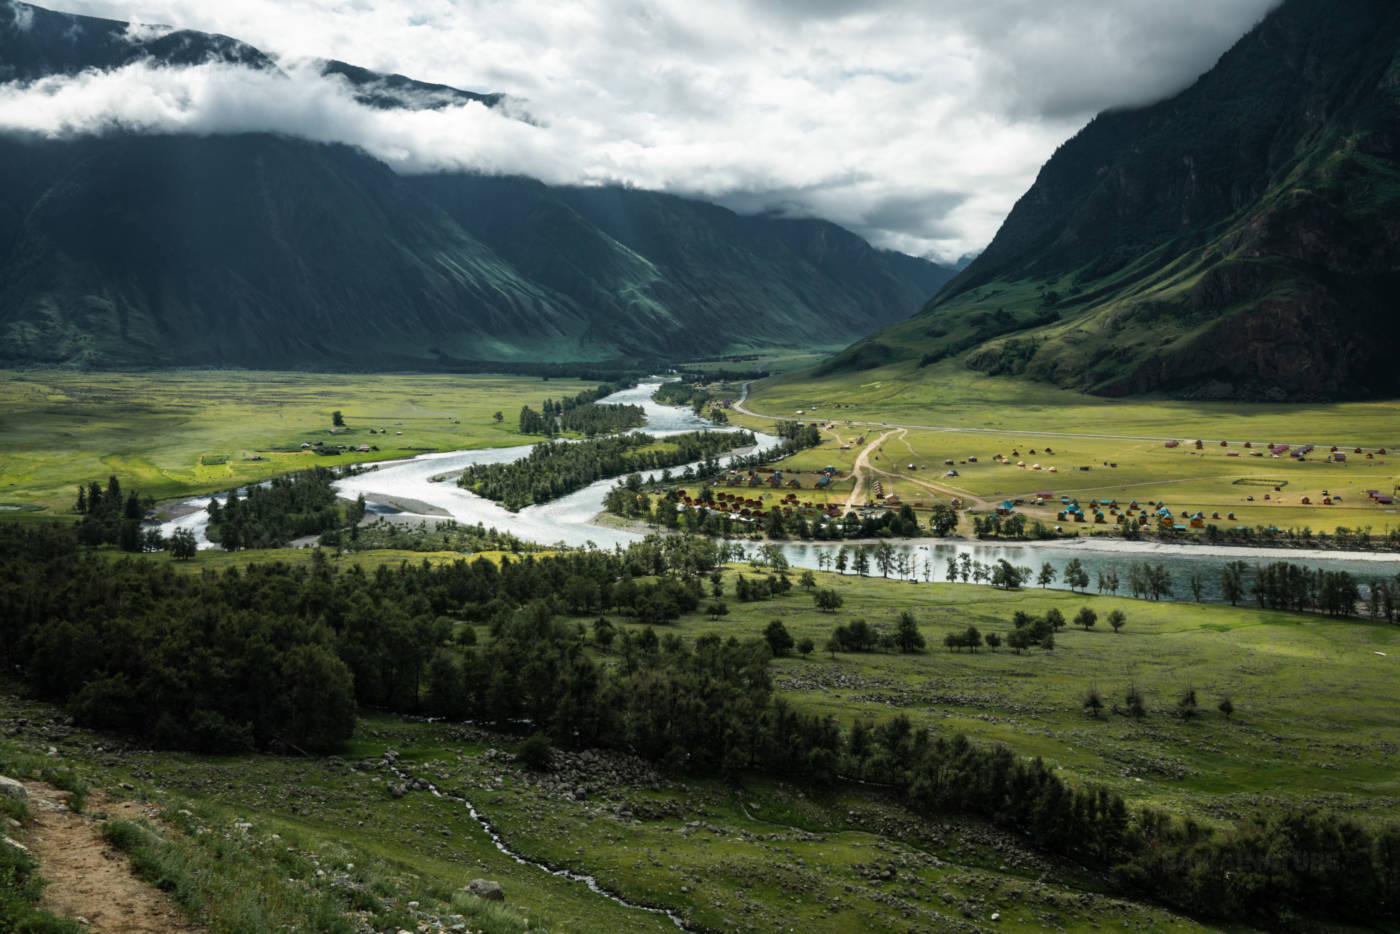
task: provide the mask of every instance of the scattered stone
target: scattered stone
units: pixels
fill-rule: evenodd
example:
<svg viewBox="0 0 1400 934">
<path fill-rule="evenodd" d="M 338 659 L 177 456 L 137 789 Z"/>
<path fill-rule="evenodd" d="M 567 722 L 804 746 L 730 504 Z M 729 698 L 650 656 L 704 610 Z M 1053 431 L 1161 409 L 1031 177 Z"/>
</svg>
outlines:
<svg viewBox="0 0 1400 934">
<path fill-rule="evenodd" d="M 0 796 L 23 802 L 28 801 L 28 793 L 26 788 L 19 782 L 8 777 L 0 776 Z"/>
<path fill-rule="evenodd" d="M 501 901 L 505 900 L 503 889 L 498 882 L 481 879 L 471 880 L 466 888 L 467 892 L 484 900 Z"/>
</svg>

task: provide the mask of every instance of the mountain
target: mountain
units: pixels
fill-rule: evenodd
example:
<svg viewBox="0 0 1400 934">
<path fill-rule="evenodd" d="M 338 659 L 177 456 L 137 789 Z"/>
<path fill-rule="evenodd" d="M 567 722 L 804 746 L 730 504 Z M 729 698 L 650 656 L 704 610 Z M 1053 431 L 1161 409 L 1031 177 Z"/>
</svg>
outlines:
<svg viewBox="0 0 1400 934">
<path fill-rule="evenodd" d="M 194 31 L 136 26 L 127 23 L 53 11 L 19 2 L 8 2 L 0 5 L 0 82 L 27 82 L 53 75 L 74 75 L 87 69 L 109 70 L 145 60 L 176 66 L 214 61 L 256 68 L 274 68 L 273 62 L 256 48 L 228 37 Z"/>
<path fill-rule="evenodd" d="M 106 71 L 141 62 L 174 67 L 216 63 L 277 72 L 277 65 L 257 48 L 227 36 L 158 26 L 140 25 L 54 11 L 19 2 L 0 4 L 0 35 L 4 54 L 0 61 L 0 83 L 29 82 L 56 75 L 72 76 L 89 69 Z M 435 108 L 472 101 L 495 107 L 505 95 L 476 93 L 443 85 L 421 82 L 396 74 L 386 75 L 332 59 L 321 64 L 321 74 L 340 76 L 355 88 L 358 101 L 372 106 L 411 109 Z"/>
<path fill-rule="evenodd" d="M 403 176 L 358 149 L 262 133 L 205 136 L 115 134 L 62 140 L 0 139 L 0 365 L 323 367 L 382 369 L 480 367 L 484 364 L 675 359 L 745 349 L 845 342 L 912 313 L 953 275 L 952 269 L 874 248 L 846 230 L 822 221 L 743 216 L 707 203 L 632 189 L 551 187 L 528 179 L 460 174 Z M 144 28 L 0 3 L 0 60 L 18 82 L 147 60 L 176 66 L 213 61 L 262 70 L 279 66 L 256 49 L 225 37 Z M 384 108 L 438 108 L 471 101 L 493 107 L 502 98 L 326 62 L 321 71 L 347 81 L 365 105 Z"/>
<path fill-rule="evenodd" d="M 1400 328 L 1400 162 L 1400 7 L 1389 0 L 1356 0 L 1340 6 L 1321 0 L 1286 0 L 1223 56 L 1214 68 L 1173 98 L 1144 108 L 1104 112 L 1055 152 L 987 248 L 916 315 L 848 348 L 823 366 L 830 372 L 909 361 L 913 372 L 950 357 L 989 374 L 1016 375 L 1107 395 L 1165 392 L 1207 398 L 1357 398 L 1400 391 Z"/>
</svg>

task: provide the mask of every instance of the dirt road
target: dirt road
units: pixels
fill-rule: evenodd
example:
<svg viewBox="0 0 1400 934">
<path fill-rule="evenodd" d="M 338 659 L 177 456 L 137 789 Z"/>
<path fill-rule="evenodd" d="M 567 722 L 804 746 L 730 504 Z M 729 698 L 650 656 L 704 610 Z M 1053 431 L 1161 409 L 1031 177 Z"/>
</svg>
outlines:
<svg viewBox="0 0 1400 934">
<path fill-rule="evenodd" d="M 39 907 L 55 915 L 84 920 L 95 934 L 195 934 L 199 930 L 189 925 L 169 897 L 137 877 L 125 855 L 105 842 L 98 820 L 67 809 L 68 794 L 41 782 L 26 782 L 33 821 L 26 844 L 40 863 L 39 872 L 46 883 Z M 148 815 L 140 804 L 110 801 L 99 791 L 89 794 L 87 810 L 104 812 L 116 819 L 132 819 Z"/>
<path fill-rule="evenodd" d="M 903 429 L 896 429 L 887 432 L 869 443 L 856 457 L 852 470 L 852 475 L 854 482 L 852 490 L 846 501 L 843 513 L 851 511 L 864 503 L 862 492 L 871 471 L 869 460 L 872 453 L 877 450 L 890 435 L 905 433 Z"/>
</svg>

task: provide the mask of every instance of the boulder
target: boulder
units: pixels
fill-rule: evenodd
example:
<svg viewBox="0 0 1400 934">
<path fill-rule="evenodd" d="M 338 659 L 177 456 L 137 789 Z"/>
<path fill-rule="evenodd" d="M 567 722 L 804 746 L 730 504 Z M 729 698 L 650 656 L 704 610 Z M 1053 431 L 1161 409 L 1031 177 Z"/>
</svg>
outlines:
<svg viewBox="0 0 1400 934">
<path fill-rule="evenodd" d="M 465 890 L 473 895 L 484 900 L 501 901 L 505 900 L 503 889 L 498 882 L 480 879 L 470 881 Z"/>
<path fill-rule="evenodd" d="M 26 788 L 19 782 L 8 777 L 0 776 L 0 797 L 3 797 L 22 802 L 28 801 L 28 793 Z"/>
</svg>

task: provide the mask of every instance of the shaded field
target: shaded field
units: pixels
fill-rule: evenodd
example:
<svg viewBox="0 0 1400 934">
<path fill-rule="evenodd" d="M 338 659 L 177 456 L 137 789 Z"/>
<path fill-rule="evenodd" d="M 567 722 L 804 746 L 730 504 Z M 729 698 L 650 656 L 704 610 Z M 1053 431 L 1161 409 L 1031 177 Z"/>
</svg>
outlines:
<svg viewBox="0 0 1400 934">
<path fill-rule="evenodd" d="M 778 691 L 801 709 L 835 716 L 847 727 L 854 718 L 883 719 L 900 712 L 946 736 L 960 731 L 981 742 L 1004 742 L 1020 754 L 1043 756 L 1078 780 L 1104 784 L 1128 797 L 1202 818 L 1228 820 L 1257 804 L 1288 801 L 1340 808 L 1362 818 L 1400 818 L 1400 778 L 1392 766 L 1400 745 L 1400 708 L 1394 692 L 1400 661 L 1400 626 L 1214 604 L 1162 603 L 1038 590 L 1002 591 L 979 585 L 910 583 L 815 572 L 819 588 L 833 588 L 845 601 L 836 613 L 819 612 L 800 588 L 772 601 L 740 602 L 733 598 L 735 576 L 756 573 L 742 567 L 725 574 L 727 616 L 718 622 L 692 615 L 676 625 L 683 634 L 759 635 L 771 620 L 780 620 L 795 639 L 812 638 L 817 650 L 806 660 L 795 655 L 775 661 Z M 1056 649 L 948 651 L 943 636 L 972 626 L 1005 636 L 1017 610 L 1040 616 L 1055 606 L 1072 622 L 1056 636 Z M 859 618 L 890 632 L 902 610 L 912 611 L 928 644 L 922 654 L 822 652 L 833 628 Z M 1108 706 L 1121 705 L 1130 684 L 1145 694 L 1149 715 L 1141 721 L 1107 712 L 1097 720 L 1086 715 L 1081 705 L 1090 688 L 1098 688 Z M 1189 687 L 1196 690 L 1202 714 L 1189 723 L 1173 715 L 1178 696 Z M 1084 605 L 1095 609 L 1099 623 L 1087 632 L 1072 624 Z M 1128 615 L 1122 632 L 1114 634 L 1105 618 L 1116 607 Z M 1228 694 L 1237 710 L 1228 720 L 1214 708 Z"/>
<path fill-rule="evenodd" d="M 0 504 L 44 507 L 42 513 L 0 509 L 0 518 L 63 514 L 71 506 L 76 484 L 116 474 L 124 487 L 164 500 L 214 491 L 312 466 L 395 459 L 433 450 L 507 446 L 540 440 L 519 435 L 516 429 L 520 406 L 576 393 L 593 385 L 578 381 L 472 375 L 340 375 L 266 372 L 178 371 L 139 374 L 56 371 L 13 371 L 0 374 Z M 302 442 L 345 443 L 352 451 L 335 456 L 321 456 L 301 450 Z M 342 411 L 347 430 L 331 435 L 332 411 Z M 364 443 L 380 450 L 362 453 L 353 450 Z"/>
<path fill-rule="evenodd" d="M 513 760 L 517 738 L 472 728 L 368 716 L 340 758 L 314 759 L 266 756 L 218 757 L 130 749 L 108 737 L 73 730 L 49 709 L 10 698 L 0 700 L 0 716 L 13 734 L 0 743 L 0 761 L 36 761 L 52 743 L 60 754 L 47 760 L 73 768 L 82 781 L 155 802 L 163 818 L 156 829 L 175 869 L 201 874 L 188 900 L 220 931 L 254 920 L 328 930 L 340 904 L 383 929 L 448 926 L 465 918 L 474 932 L 675 932 L 667 917 L 622 906 L 500 852 L 455 796 L 467 797 L 512 848 L 527 858 L 594 875 L 600 884 L 634 902 L 668 907 L 697 930 L 755 932 L 806 928 L 843 934 L 957 929 L 974 923 L 1014 931 L 1101 929 L 1105 923 L 1151 932 L 1197 932 L 1211 929 L 1159 908 L 1102 895 L 1096 878 L 1047 861 L 1006 835 L 973 821 L 920 821 L 865 790 L 842 788 L 820 794 L 752 776 L 732 782 L 672 777 L 624 754 L 555 752 L 550 772 L 530 772 Z M 500 881 L 507 899 L 498 913 L 453 893 L 476 877 Z M 415 780 L 438 787 L 448 796 L 437 797 Z"/>
<path fill-rule="evenodd" d="M 112 788 L 124 782 L 165 808 L 164 844 L 201 875 L 191 902 L 214 915 L 224 909 L 201 893 L 259 892 L 258 916 L 323 930 L 326 905 L 359 905 L 380 929 L 430 924 L 467 909 L 452 894 L 476 877 L 503 883 L 512 917 L 472 925 L 487 932 L 524 930 L 609 931 L 674 930 L 665 918 L 626 908 L 501 854 L 458 799 L 469 800 L 522 856 L 595 876 L 602 885 L 637 903 L 666 906 L 701 930 L 758 931 L 797 928 L 837 932 L 943 930 L 971 923 L 1019 931 L 1124 928 L 1154 931 L 1206 929 L 1162 909 L 1105 896 L 1106 882 L 1065 860 L 1047 860 L 1016 839 L 976 820 L 914 817 L 875 788 L 840 783 L 826 791 L 742 773 L 725 780 L 678 775 L 620 753 L 554 753 L 548 772 L 532 772 L 516 761 L 518 738 L 470 725 L 407 721 L 363 712 L 354 738 L 335 757 L 213 756 L 153 751 L 75 729 L 49 708 L 0 697 L 0 769 L 10 749 L 56 767 L 71 765 L 85 782 Z M 831 714 L 844 726 L 904 714 L 943 737 L 958 733 L 1044 758 L 1074 785 L 1105 784 L 1133 799 L 1211 823 L 1228 823 L 1245 811 L 1294 803 L 1334 808 L 1366 822 L 1393 821 L 1400 810 L 1400 783 L 1391 764 L 1400 745 L 1400 715 L 1393 698 L 1400 627 L 1257 610 L 943 584 L 916 584 L 815 572 L 813 584 L 836 591 L 845 601 L 836 613 L 820 613 L 800 583 L 787 596 L 750 603 L 733 599 L 738 577 L 767 571 L 735 565 L 720 575 L 729 613 L 717 620 L 697 611 L 658 629 L 664 635 L 756 638 L 773 619 L 819 647 L 811 657 L 780 657 L 772 665 L 779 695 L 801 710 Z M 1055 650 L 948 652 L 941 637 L 969 626 L 1004 634 L 1015 610 L 1040 615 L 1055 607 L 1071 620 L 1084 605 L 1099 611 L 1098 627 L 1060 631 Z M 911 611 L 929 646 L 925 653 L 824 653 L 820 647 L 834 626 L 862 618 L 887 632 L 901 611 Z M 1112 708 L 1130 683 L 1147 695 L 1147 717 L 1087 716 L 1081 701 L 1096 686 Z M 304 550 L 200 557 L 179 566 L 192 572 L 268 559 L 313 560 Z M 1202 712 L 1190 722 L 1171 715 L 1177 696 L 1188 686 L 1198 693 Z M 404 553 L 368 553 L 335 559 L 371 567 L 405 560 Z M 1128 614 L 1121 634 L 1105 626 L 1111 608 Z M 589 644 L 581 649 L 611 664 L 621 655 Z M 1229 719 L 1214 706 L 1227 693 L 1237 708 Z M 490 639 L 488 623 L 477 623 L 477 641 Z M 612 621 L 635 633 L 639 626 L 615 615 Z"/>
</svg>

